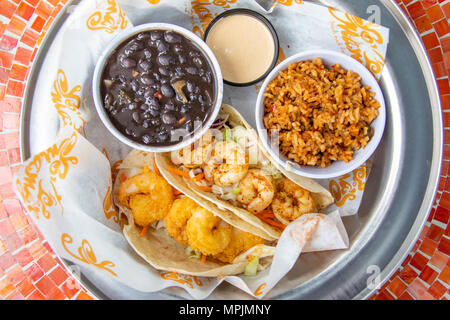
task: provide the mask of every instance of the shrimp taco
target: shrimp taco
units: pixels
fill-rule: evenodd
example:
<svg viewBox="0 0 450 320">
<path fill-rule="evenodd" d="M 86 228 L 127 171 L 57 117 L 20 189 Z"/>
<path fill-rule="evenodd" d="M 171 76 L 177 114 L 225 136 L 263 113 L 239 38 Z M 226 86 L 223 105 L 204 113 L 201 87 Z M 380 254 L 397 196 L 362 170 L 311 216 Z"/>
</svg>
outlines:
<svg viewBox="0 0 450 320">
<path fill-rule="evenodd" d="M 266 233 L 238 217 L 229 211 L 220 209 L 212 203 L 196 195 L 189 197 L 183 194 L 184 187 L 175 190 L 159 173 L 158 169 L 154 164 L 154 154 L 133 150 L 120 164 L 114 185 L 113 200 L 119 209 L 123 222 L 123 233 L 128 242 L 141 257 L 156 269 L 200 276 L 219 276 L 234 275 L 243 273 L 253 275 L 270 264 L 275 250 L 272 239 Z"/>
<path fill-rule="evenodd" d="M 173 152 L 156 155 L 156 162 L 162 175 L 175 187 L 188 187 L 190 195 L 196 194 L 213 203 L 219 208 L 231 211 L 238 217 L 255 227 L 265 231 L 272 237 L 278 239 L 286 225 L 305 214 L 319 212 L 332 204 L 334 200 L 330 192 L 314 181 L 308 178 L 298 176 L 277 165 L 263 148 L 255 131 L 232 106 L 223 104 L 217 119 L 211 128 L 195 143 L 182 149 Z"/>
</svg>

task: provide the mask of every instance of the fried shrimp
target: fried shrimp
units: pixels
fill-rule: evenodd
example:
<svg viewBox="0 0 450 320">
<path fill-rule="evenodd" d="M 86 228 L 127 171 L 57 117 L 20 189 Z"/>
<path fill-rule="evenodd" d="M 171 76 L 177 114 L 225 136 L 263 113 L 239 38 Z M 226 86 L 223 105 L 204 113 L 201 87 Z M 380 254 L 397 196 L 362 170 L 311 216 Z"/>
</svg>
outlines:
<svg viewBox="0 0 450 320">
<path fill-rule="evenodd" d="M 173 196 L 172 187 L 160 176 L 145 167 L 140 174 L 128 178 L 119 186 L 118 193 L 118 200 L 120 204 L 130 209 L 131 209 L 134 218 L 135 224 L 144 227 L 153 222 L 163 219 L 169 211 L 170 208 L 173 202 Z"/>
<path fill-rule="evenodd" d="M 237 196 L 237 201 L 247 206 L 247 210 L 256 213 L 260 212 L 270 206 L 275 194 L 275 187 L 274 180 L 271 174 L 261 169 L 250 169 L 244 179 L 239 184 L 238 188 L 240 192 Z"/>
<path fill-rule="evenodd" d="M 186 232 L 189 245 L 195 250 L 207 255 L 213 255 L 222 252 L 228 245 L 231 239 L 232 227 L 217 217 L 207 210 L 201 207 L 195 208 L 192 213 L 192 217 L 187 221 Z"/>
<path fill-rule="evenodd" d="M 274 214 L 277 219 L 286 225 L 295 220 L 304 214 L 315 212 L 315 204 L 310 192 L 304 189 L 288 179 L 284 179 L 278 184 L 276 193 L 272 205 L 272 209 Z"/>
<path fill-rule="evenodd" d="M 211 158 L 203 169 L 207 180 L 221 187 L 226 187 L 235 184 L 244 178 L 248 171 L 249 165 L 248 156 L 238 143 L 232 141 L 220 141 L 215 144 L 211 153 Z"/>
<path fill-rule="evenodd" d="M 209 129 L 199 140 L 198 142 L 192 144 L 181 149 L 176 152 L 176 156 L 172 158 L 172 163 L 179 165 L 181 164 L 190 169 L 199 167 L 205 164 L 209 160 L 211 152 L 213 148 L 214 137 Z"/>
<path fill-rule="evenodd" d="M 265 240 L 257 236 L 247 232 L 242 231 L 233 227 L 231 235 L 231 240 L 227 247 L 220 253 L 213 256 L 216 259 L 222 262 L 227 263 L 233 263 L 234 259 L 238 256 L 256 245 L 265 243 Z"/>
<path fill-rule="evenodd" d="M 178 241 L 179 243 L 184 245 L 188 245 L 188 238 L 186 232 L 186 226 L 189 219 L 191 218 L 193 210 L 199 207 L 198 204 L 188 197 L 183 197 L 185 198 L 176 199 L 173 204 L 168 214 L 164 218 L 164 223 L 168 234 Z"/>
</svg>

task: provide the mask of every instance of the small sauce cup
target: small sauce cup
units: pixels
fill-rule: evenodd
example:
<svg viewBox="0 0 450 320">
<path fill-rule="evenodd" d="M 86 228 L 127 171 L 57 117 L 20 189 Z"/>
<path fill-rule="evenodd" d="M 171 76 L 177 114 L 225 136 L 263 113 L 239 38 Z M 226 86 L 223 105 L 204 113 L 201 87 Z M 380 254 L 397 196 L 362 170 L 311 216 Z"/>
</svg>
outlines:
<svg viewBox="0 0 450 320">
<path fill-rule="evenodd" d="M 243 87 L 252 85 L 258 83 L 266 77 L 277 64 L 279 52 L 279 40 L 276 31 L 270 22 L 262 15 L 252 10 L 240 8 L 226 11 L 216 17 L 208 26 L 204 34 L 204 40 L 214 53 L 218 61 L 222 71 L 224 83 L 238 87 Z"/>
</svg>

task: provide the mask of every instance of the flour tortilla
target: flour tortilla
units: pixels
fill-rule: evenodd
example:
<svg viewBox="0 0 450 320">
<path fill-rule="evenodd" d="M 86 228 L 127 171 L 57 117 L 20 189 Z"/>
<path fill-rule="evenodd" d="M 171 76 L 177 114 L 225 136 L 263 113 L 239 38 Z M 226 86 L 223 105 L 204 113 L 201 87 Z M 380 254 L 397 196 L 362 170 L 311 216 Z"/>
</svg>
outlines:
<svg viewBox="0 0 450 320">
<path fill-rule="evenodd" d="M 180 244 L 167 233 L 165 228 L 157 228 L 150 227 L 144 237 L 140 236 L 141 228 L 134 224 L 133 216 L 131 210 L 120 205 L 117 200 L 117 191 L 120 184 L 120 179 L 117 179 L 114 186 L 114 195 L 113 200 L 118 207 L 121 214 L 125 215 L 127 219 L 127 223 L 123 228 L 123 234 L 136 253 L 156 269 L 198 276 L 212 277 L 217 276 L 235 275 L 243 273 L 248 262 L 247 258 L 257 251 L 260 256 L 260 269 L 263 269 L 270 265 L 272 257 L 275 252 L 275 247 L 264 245 L 259 245 L 252 248 L 248 251 L 238 256 L 233 264 L 229 264 L 212 261 L 208 258 L 204 264 L 200 259 L 190 258 L 185 246 Z M 133 150 L 123 161 L 119 167 L 118 177 L 130 177 L 140 173 L 142 169 L 146 166 L 153 171 L 155 170 L 153 163 L 154 154 Z M 233 213 L 220 210 L 204 199 L 197 197 L 197 203 L 221 218 L 230 224 L 244 231 L 248 231 L 240 227 L 242 225 L 263 235 L 265 233 L 257 230 L 239 218 L 235 217 Z"/>
<path fill-rule="evenodd" d="M 201 190 L 197 188 L 195 183 L 190 179 L 184 178 L 170 172 L 168 168 L 177 168 L 177 166 L 170 161 L 170 153 L 156 154 L 156 162 L 161 173 L 165 177 L 168 182 L 177 188 L 190 189 L 189 195 L 194 193 L 211 202 L 219 208 L 233 212 L 239 218 L 247 222 L 258 229 L 263 230 L 271 237 L 279 239 L 281 235 L 281 231 L 263 221 L 252 213 L 242 208 L 236 206 L 229 202 L 222 199 L 213 193 Z M 228 114 L 228 120 L 244 127 L 251 132 L 258 144 L 259 149 L 274 166 L 285 176 L 306 190 L 310 191 L 315 203 L 317 211 L 323 210 L 333 203 L 334 199 L 329 191 L 313 180 L 305 177 L 302 177 L 287 171 L 275 162 L 264 148 L 256 132 L 232 106 L 223 103 L 221 110 L 221 114 Z"/>
</svg>

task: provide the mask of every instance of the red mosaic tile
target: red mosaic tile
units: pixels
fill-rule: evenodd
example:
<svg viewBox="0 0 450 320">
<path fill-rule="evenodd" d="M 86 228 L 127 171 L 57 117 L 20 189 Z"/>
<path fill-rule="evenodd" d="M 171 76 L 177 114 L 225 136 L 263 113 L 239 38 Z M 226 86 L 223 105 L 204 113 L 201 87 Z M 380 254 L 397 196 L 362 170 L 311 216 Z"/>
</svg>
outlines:
<svg viewBox="0 0 450 320">
<path fill-rule="evenodd" d="M 436 0 L 423 0 L 421 1 L 423 6 L 425 9 L 430 7 L 433 6 L 433 5 L 438 3 L 438 1 Z"/>
<path fill-rule="evenodd" d="M 442 10 L 443 10 L 445 15 L 447 19 L 450 19 L 450 3 L 446 2 L 448 3 L 443 4 L 442 6 Z"/>
<path fill-rule="evenodd" d="M 27 2 L 22 1 L 19 5 L 17 9 L 16 14 L 26 20 L 29 20 L 34 12 L 34 8 L 26 3 Z"/>
<path fill-rule="evenodd" d="M 37 32 L 41 32 L 46 22 L 47 21 L 43 18 L 39 16 L 36 16 L 35 20 L 31 26 L 31 30 L 32 29 Z"/>
<path fill-rule="evenodd" d="M 425 14 L 425 10 L 424 10 L 422 5 L 420 1 L 419 2 L 415 2 L 408 6 L 407 5 L 407 9 L 410 15 L 414 20 L 424 15 Z"/>
<path fill-rule="evenodd" d="M 22 47 L 18 47 L 14 58 L 17 62 L 22 64 L 24 65 L 28 65 L 30 62 L 33 51 L 26 49 Z"/>
<path fill-rule="evenodd" d="M 444 18 L 444 14 L 442 9 L 439 4 L 434 6 L 432 6 L 426 9 L 426 13 L 432 22 L 435 22 L 440 20 Z"/>
<path fill-rule="evenodd" d="M 80 291 L 80 292 L 76 298 L 76 300 L 93 300 L 93 298 L 84 292 L 82 291 Z"/>
<path fill-rule="evenodd" d="M 0 268 L 6 271 L 15 264 L 16 264 L 16 261 L 10 252 L 6 252 L 0 256 Z"/>
<path fill-rule="evenodd" d="M 11 67 L 14 55 L 11 53 L 3 51 L 0 51 L 0 66 L 8 69 Z"/>
<path fill-rule="evenodd" d="M 15 64 L 13 64 L 10 73 L 10 77 L 13 79 L 21 81 L 24 81 L 26 78 L 28 70 L 28 68 L 21 65 Z"/>
<path fill-rule="evenodd" d="M 25 272 L 32 281 L 35 282 L 37 281 L 44 276 L 44 273 L 36 263 L 33 263 L 25 269 L 24 270 Z"/>
<path fill-rule="evenodd" d="M 21 162 L 20 153 L 20 149 L 18 148 L 14 148 L 16 149 L 12 149 L 8 150 L 8 156 L 9 162 L 12 166 L 12 164 L 16 164 L 20 162 Z"/>
<path fill-rule="evenodd" d="M 6 30 L 18 36 L 20 36 L 26 26 L 26 22 L 25 22 L 21 19 L 15 16 L 13 16 L 8 25 L 6 28 Z"/>
<path fill-rule="evenodd" d="M 37 261 L 38 264 L 44 272 L 48 272 L 49 271 L 56 266 L 56 262 L 49 253 L 47 253 L 39 259 Z"/>
<path fill-rule="evenodd" d="M 422 296 L 427 292 L 427 288 L 420 279 L 415 279 L 409 286 L 407 290 L 411 293 L 411 295 L 417 299 L 421 299 Z"/>
<path fill-rule="evenodd" d="M 419 276 L 419 278 L 423 280 L 426 283 L 431 284 L 435 280 L 438 275 L 438 273 L 427 265 L 423 268 L 421 273 Z"/>
<path fill-rule="evenodd" d="M 429 30 L 433 29 L 433 24 L 432 26 L 430 19 L 428 18 L 429 17 L 425 15 L 415 20 L 415 24 L 419 33 L 423 33 Z"/>
<path fill-rule="evenodd" d="M 10 234 L 15 232 L 14 226 L 12 224 L 9 220 L 10 219 L 5 219 L 1 221 L 0 222 L 0 236 L 4 239 Z"/>
<path fill-rule="evenodd" d="M 448 285 L 450 285 L 450 267 L 448 266 L 446 266 L 441 272 L 439 276 L 439 278 L 440 280 Z"/>
<path fill-rule="evenodd" d="M 35 260 L 36 260 L 43 256 L 47 251 L 40 241 L 35 241 L 37 242 L 32 243 L 29 247 L 30 254 L 32 255 Z"/>
<path fill-rule="evenodd" d="M 413 296 L 412 296 L 406 291 L 397 299 L 400 300 L 415 300 Z"/>
<path fill-rule="evenodd" d="M 19 291 L 24 297 L 28 297 L 33 291 L 35 288 L 32 282 L 26 276 L 21 282 L 16 285 L 16 287 Z"/>
<path fill-rule="evenodd" d="M 53 9 L 53 7 L 44 1 L 40 1 L 38 6 L 36 8 L 36 14 L 41 17 L 45 19 L 47 19 L 50 15 Z"/>
<path fill-rule="evenodd" d="M 34 31 L 30 29 L 27 29 L 22 36 L 21 41 L 23 43 L 29 46 L 30 47 L 34 47 L 39 37 L 39 34 Z"/>
<path fill-rule="evenodd" d="M 11 234 L 4 240 L 6 246 L 10 252 L 14 253 L 17 250 L 24 246 L 24 244 L 21 238 L 15 232 Z"/>
<path fill-rule="evenodd" d="M 430 287 L 427 292 L 432 295 L 435 299 L 440 299 L 445 293 L 447 289 L 446 288 L 443 284 L 438 281 L 435 281 Z"/>
<path fill-rule="evenodd" d="M 14 114 L 7 113 L 3 114 L 3 130 L 19 129 L 20 119 L 20 115 L 18 114 Z"/>
<path fill-rule="evenodd" d="M 42 293 L 37 290 L 36 290 L 27 298 L 30 300 L 45 300 L 45 298 L 42 294 Z"/>
<path fill-rule="evenodd" d="M 19 236 L 21 237 L 25 244 L 28 244 L 37 239 L 37 235 L 34 231 L 32 227 L 29 225 L 28 225 L 18 232 Z"/>
<path fill-rule="evenodd" d="M 76 280 L 71 277 L 61 286 L 61 289 L 68 298 L 70 299 L 76 295 L 81 288 L 79 285 L 76 281 Z"/>
<path fill-rule="evenodd" d="M 22 249 L 16 253 L 14 255 L 15 260 L 23 267 L 29 264 L 33 261 L 33 258 L 30 253 L 28 249 L 29 248 L 24 248 Z"/>
<path fill-rule="evenodd" d="M 432 265 L 441 270 L 446 266 L 448 260 L 449 260 L 448 256 L 439 251 L 435 251 L 429 262 Z"/>
<path fill-rule="evenodd" d="M 0 50 L 10 51 L 16 47 L 18 42 L 18 39 L 10 36 L 4 35 L 3 36 L 0 40 Z"/>
<path fill-rule="evenodd" d="M 443 37 L 449 33 L 450 31 L 450 29 L 448 21 L 445 18 L 434 23 L 433 22 L 433 26 L 435 30 L 439 37 Z"/>
<path fill-rule="evenodd" d="M 446 238 L 447 237 L 442 237 L 442 238 L 438 246 L 439 251 L 440 251 L 447 255 L 450 255 L 450 239 Z"/>
<path fill-rule="evenodd" d="M 7 0 L 5 1 L 3 1 L 1 6 L 0 7 L 0 15 L 1 15 L 9 19 L 11 19 L 16 9 L 16 5 L 11 2 Z"/>
<path fill-rule="evenodd" d="M 47 276 L 44 275 L 40 280 L 35 283 L 36 286 L 38 290 L 44 294 L 44 296 L 45 296 L 49 297 L 55 290 L 59 290 L 58 289 L 51 279 Z"/>
<path fill-rule="evenodd" d="M 405 283 L 410 284 L 418 275 L 419 274 L 410 267 L 412 266 L 406 265 L 401 271 L 399 275 L 399 276 Z"/>
<path fill-rule="evenodd" d="M 24 84 L 21 82 L 17 81 L 9 80 L 7 86 L 7 88 L 6 93 L 13 96 L 20 97 L 22 96 L 24 88 Z"/>
<path fill-rule="evenodd" d="M 431 224 L 427 235 L 428 238 L 436 242 L 439 242 L 444 232 L 444 230 L 440 227 L 434 224 Z M 445 191 L 443 194 L 447 194 Z"/>
<path fill-rule="evenodd" d="M 14 286 L 7 277 L 2 278 L 4 279 L 0 279 L 0 297 L 6 298 L 6 297 L 14 291 Z"/>
<path fill-rule="evenodd" d="M 57 286 L 61 285 L 67 278 L 68 276 L 64 270 L 60 267 L 55 267 L 49 274 L 49 276 L 52 280 Z"/>
<path fill-rule="evenodd" d="M 446 209 L 442 207 L 438 207 L 435 214 L 434 219 L 442 223 L 447 224 L 450 218 L 450 210 Z"/>
<path fill-rule="evenodd" d="M 391 282 L 387 287 L 388 290 L 397 297 L 400 297 L 402 293 L 406 290 L 407 286 L 400 278 L 396 277 L 394 277 Z"/>
<path fill-rule="evenodd" d="M 422 243 L 419 249 L 421 252 L 431 257 L 435 251 L 438 245 L 438 243 L 428 238 L 424 238 L 426 239 L 423 239 Z"/>
</svg>

